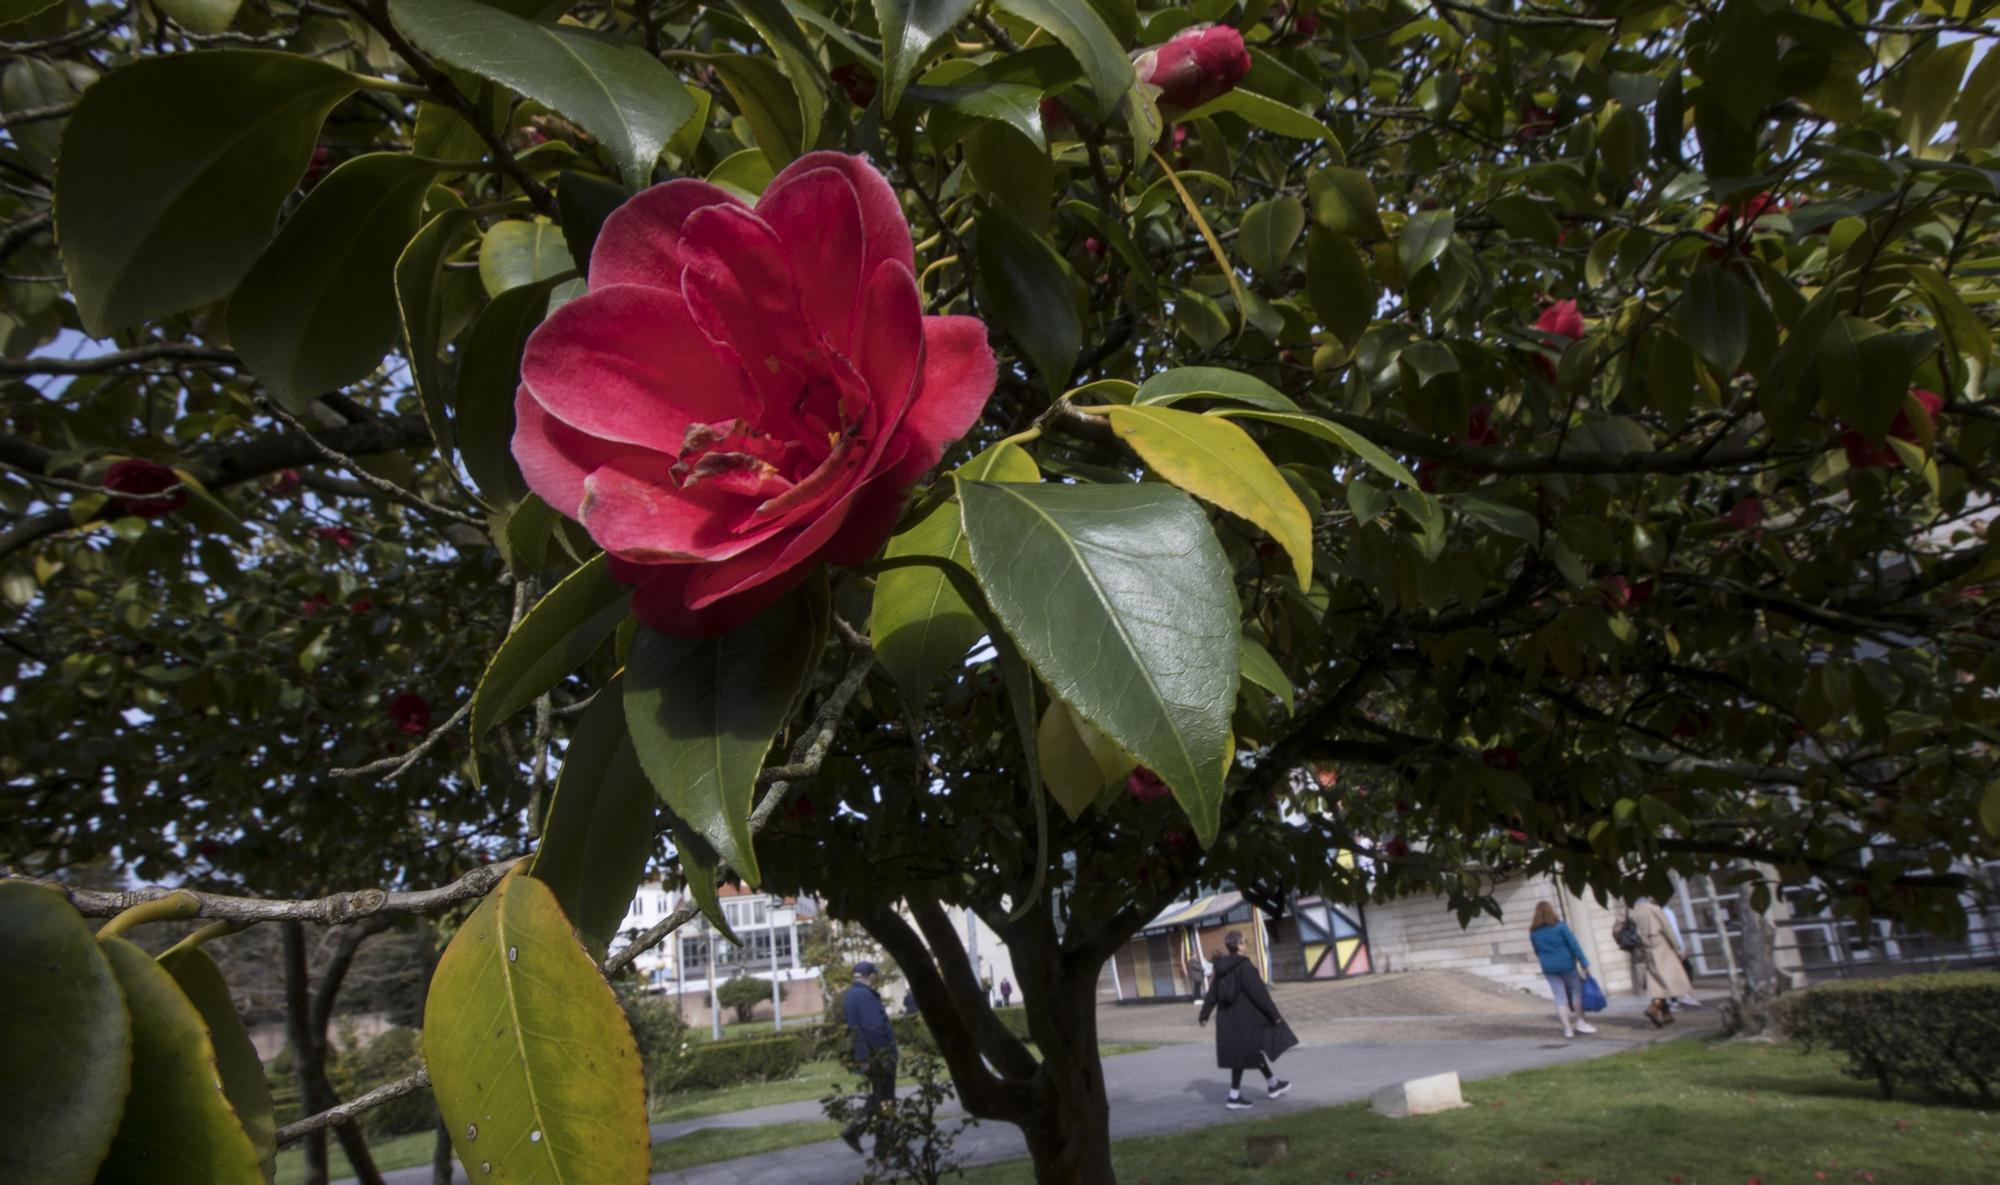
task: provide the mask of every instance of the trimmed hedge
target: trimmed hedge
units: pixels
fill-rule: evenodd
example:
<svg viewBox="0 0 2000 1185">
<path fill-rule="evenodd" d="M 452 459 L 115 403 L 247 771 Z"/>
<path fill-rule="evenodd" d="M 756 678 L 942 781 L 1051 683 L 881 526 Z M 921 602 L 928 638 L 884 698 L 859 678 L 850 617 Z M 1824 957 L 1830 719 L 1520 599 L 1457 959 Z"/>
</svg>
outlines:
<svg viewBox="0 0 2000 1185">
<path fill-rule="evenodd" d="M 1773 1013 L 1783 1033 L 1809 1048 L 1826 1045 L 1847 1055 L 1847 1075 L 1876 1081 L 1885 1100 L 1901 1085 L 1943 1096 L 1991 1104 L 2000 1085 L 2000 972 L 1951 972 L 1827 983 L 1775 1001 Z"/>
<path fill-rule="evenodd" d="M 768 1037 L 688 1044 L 661 1060 L 650 1085 L 655 1094 L 724 1088 L 743 1084 L 765 1082 L 793 1077 L 812 1056 L 815 1047 L 809 1030 L 798 1033 L 778 1033 Z"/>
</svg>

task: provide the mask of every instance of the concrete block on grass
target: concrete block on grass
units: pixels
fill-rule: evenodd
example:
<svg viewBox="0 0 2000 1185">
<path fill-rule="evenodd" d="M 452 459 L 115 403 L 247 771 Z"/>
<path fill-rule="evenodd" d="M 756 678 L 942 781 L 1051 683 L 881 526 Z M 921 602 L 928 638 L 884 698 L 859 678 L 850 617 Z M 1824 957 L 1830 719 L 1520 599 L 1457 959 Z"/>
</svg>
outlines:
<svg viewBox="0 0 2000 1185">
<path fill-rule="evenodd" d="M 1410 1080 L 1378 1089 L 1373 1095 L 1372 1108 L 1376 1113 L 1393 1118 L 1409 1117 L 1465 1107 L 1458 1072 L 1447 1072 Z"/>
</svg>

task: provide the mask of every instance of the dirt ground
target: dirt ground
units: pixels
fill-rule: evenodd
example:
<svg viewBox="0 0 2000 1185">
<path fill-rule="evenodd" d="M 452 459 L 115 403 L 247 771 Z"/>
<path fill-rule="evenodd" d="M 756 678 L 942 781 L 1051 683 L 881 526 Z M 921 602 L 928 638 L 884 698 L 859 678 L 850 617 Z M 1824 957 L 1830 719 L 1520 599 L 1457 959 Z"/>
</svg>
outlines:
<svg viewBox="0 0 2000 1185">
<path fill-rule="evenodd" d="M 1467 972 L 1452 971 L 1412 971 L 1317 983 L 1282 983 L 1273 986 L 1274 1000 L 1303 1043 L 1311 1044 L 1428 1040 L 1455 1040 L 1547 1036 L 1557 1028 L 1551 1006 L 1543 997 L 1508 988 Z M 1100 1041 L 1164 1044 L 1207 1042 L 1213 1035 L 1196 1024 L 1197 1009 L 1191 1002 L 1121 1005 L 1101 997 L 1098 1017 Z M 1614 1000 L 1611 1010 L 1592 1019 L 1600 1028 L 1650 1030 L 1650 1024 L 1635 1010 L 1643 1002 Z M 1683 1027 L 1713 1015 L 1712 1008 L 1686 1014 Z"/>
</svg>

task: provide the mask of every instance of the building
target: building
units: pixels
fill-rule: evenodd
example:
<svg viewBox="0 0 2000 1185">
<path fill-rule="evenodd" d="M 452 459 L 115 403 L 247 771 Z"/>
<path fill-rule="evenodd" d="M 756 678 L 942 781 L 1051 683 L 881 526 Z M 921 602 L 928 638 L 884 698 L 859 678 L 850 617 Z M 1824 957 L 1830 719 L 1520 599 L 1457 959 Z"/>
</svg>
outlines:
<svg viewBox="0 0 2000 1185">
<path fill-rule="evenodd" d="M 725 919 L 743 945 L 730 943 L 699 915 L 632 963 L 648 991 L 674 997 L 689 1024 L 710 1024 L 712 988 L 740 975 L 783 984 L 782 1016 L 787 1019 L 821 1016 L 824 1004 L 818 968 L 803 964 L 799 933 L 818 913 L 811 899 L 777 897 L 753 889 L 724 885 L 718 890 Z M 657 880 L 642 885 L 620 926 L 614 946 L 631 941 L 680 907 L 685 899 L 685 890 L 669 891 Z M 754 1017 L 768 1021 L 773 1017 L 772 1004 L 759 1004 Z"/>
</svg>

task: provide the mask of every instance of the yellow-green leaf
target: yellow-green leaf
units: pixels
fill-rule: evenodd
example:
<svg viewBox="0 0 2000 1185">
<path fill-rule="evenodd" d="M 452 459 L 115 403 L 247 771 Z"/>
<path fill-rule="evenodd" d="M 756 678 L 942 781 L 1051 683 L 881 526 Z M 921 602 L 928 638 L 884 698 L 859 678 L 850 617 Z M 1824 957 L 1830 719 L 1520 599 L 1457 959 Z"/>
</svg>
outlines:
<svg viewBox="0 0 2000 1185">
<path fill-rule="evenodd" d="M 207 1023 L 166 969 L 130 941 L 115 936 L 102 940 L 102 948 L 123 991 L 132 1024 L 132 1086 L 118 1130 L 98 1176 L 98 1181 L 160 1185 L 260 1185 L 265 1180 L 256 1148 L 226 1094 Z"/>
<path fill-rule="evenodd" d="M 1073 820 L 1079 818 L 1108 788 L 1123 779 L 1137 763 L 1107 736 L 1060 701 L 1052 698 L 1042 717 L 1036 735 L 1037 761 L 1050 794 Z"/>
<path fill-rule="evenodd" d="M 487 232 L 480 250 L 479 275 L 489 295 L 496 296 L 510 288 L 552 278 L 573 270 L 574 266 L 560 228 L 545 220 L 537 219 L 531 222 L 518 220 L 499 222 Z"/>
<path fill-rule="evenodd" d="M 1279 471 L 1245 431 L 1225 419 L 1155 405 L 1109 406 L 1094 410 L 1109 416 L 1113 428 L 1159 476 L 1204 500 L 1251 521 L 1269 533 L 1290 556 L 1300 586 L 1310 583 L 1312 564 L 1312 525 L 1310 513 Z"/>
<path fill-rule="evenodd" d="M 276 1152 L 274 1107 L 268 1078 L 235 1005 L 228 983 L 212 957 L 199 946 L 177 946 L 161 956 L 158 963 L 171 975 L 203 1019 L 213 1045 L 224 1094 L 235 1109 L 258 1155 L 261 1170 L 266 1182 L 273 1178 Z"/>
<path fill-rule="evenodd" d="M 545 884 L 518 872 L 505 878 L 463 924 L 440 959 L 426 1000 L 423 1046 L 436 1098 L 457 1153 L 471 1181 L 529 1185 L 645 1185 L 650 1165 L 645 1089 L 636 1045 L 619 1004 Z"/>
</svg>

